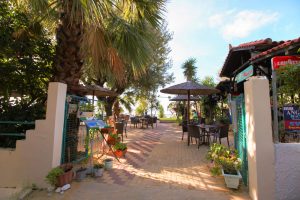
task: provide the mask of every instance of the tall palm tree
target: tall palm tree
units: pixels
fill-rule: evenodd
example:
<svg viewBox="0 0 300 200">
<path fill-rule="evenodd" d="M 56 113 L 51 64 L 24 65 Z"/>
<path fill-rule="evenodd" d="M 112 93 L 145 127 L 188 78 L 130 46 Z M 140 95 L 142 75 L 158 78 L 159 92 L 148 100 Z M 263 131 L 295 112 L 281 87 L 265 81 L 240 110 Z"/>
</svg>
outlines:
<svg viewBox="0 0 300 200">
<path fill-rule="evenodd" d="M 187 81 L 193 81 L 197 82 L 198 80 L 196 76 L 197 74 L 196 69 L 197 71 L 197 67 L 195 66 L 196 62 L 196 59 L 194 58 L 190 58 L 184 62 L 182 66 L 183 71 L 185 78 L 186 76 Z"/>
<path fill-rule="evenodd" d="M 29 0 L 21 2 L 28 4 L 28 8 L 37 13 L 41 20 L 46 18 L 52 20 L 56 26 L 56 38 L 57 42 L 55 62 L 55 71 L 54 80 L 72 85 L 77 84 L 82 74 L 82 68 L 85 61 L 89 60 L 97 67 L 102 70 L 112 70 L 116 76 L 120 77 L 124 69 L 124 65 L 130 65 L 136 71 L 139 67 L 143 67 L 149 58 L 150 45 L 154 38 L 147 33 L 148 27 L 156 29 L 160 24 L 165 4 L 165 0 L 158 0 L 154 1 L 144 0 Z"/>
</svg>

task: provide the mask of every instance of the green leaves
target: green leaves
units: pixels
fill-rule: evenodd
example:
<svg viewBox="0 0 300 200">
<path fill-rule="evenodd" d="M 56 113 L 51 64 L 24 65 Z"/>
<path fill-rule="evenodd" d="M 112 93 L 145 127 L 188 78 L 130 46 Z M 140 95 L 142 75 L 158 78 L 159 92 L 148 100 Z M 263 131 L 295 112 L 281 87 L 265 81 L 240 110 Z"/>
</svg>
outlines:
<svg viewBox="0 0 300 200">
<path fill-rule="evenodd" d="M 53 186 L 57 186 L 56 185 L 58 182 L 58 177 L 64 173 L 64 170 L 62 168 L 58 167 L 51 169 L 47 175 L 46 178 L 46 182 Z"/>
<path fill-rule="evenodd" d="M 280 101 L 278 102 L 292 103 L 292 102 L 300 104 L 300 100 L 299 96 L 300 92 L 300 65 L 288 65 L 277 70 L 279 85 L 278 92 L 282 94 L 280 97 Z M 293 96 L 293 99 L 289 98 Z"/>
<path fill-rule="evenodd" d="M 187 81 L 191 81 L 196 82 L 198 81 L 197 76 L 197 67 L 195 66 L 196 62 L 196 59 L 194 58 L 190 58 L 184 62 L 182 66 L 183 71 L 185 78 L 186 76 Z"/>
<path fill-rule="evenodd" d="M 236 170 L 240 170 L 241 168 L 241 161 L 238 157 L 238 153 L 237 150 L 233 149 L 229 149 L 229 148 L 221 144 L 220 144 L 215 143 L 210 146 L 210 150 L 208 152 L 206 156 L 207 159 L 211 161 L 213 165 L 210 171 L 214 175 L 220 175 L 220 169 L 223 168 L 223 170 L 230 174 L 235 174 Z"/>
</svg>

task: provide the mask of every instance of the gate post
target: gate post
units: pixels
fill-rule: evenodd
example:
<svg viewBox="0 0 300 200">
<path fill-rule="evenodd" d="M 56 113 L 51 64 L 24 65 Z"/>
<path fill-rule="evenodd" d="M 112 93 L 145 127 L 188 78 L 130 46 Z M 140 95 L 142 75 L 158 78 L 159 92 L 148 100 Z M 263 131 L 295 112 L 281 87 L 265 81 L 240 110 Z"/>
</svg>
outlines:
<svg viewBox="0 0 300 200">
<path fill-rule="evenodd" d="M 249 180 L 249 194 L 253 200 L 275 199 L 275 174 L 274 146 L 272 136 L 272 132 L 271 109 L 269 91 L 269 83 L 266 78 L 258 77 L 252 77 L 244 84 L 245 94 L 246 118 L 248 133 L 247 138 L 248 144 L 248 148 L 247 152 L 248 156 Z"/>
<path fill-rule="evenodd" d="M 64 119 L 65 101 L 66 97 L 67 85 L 62 83 L 54 82 L 50 82 L 49 85 L 47 104 L 47 110 L 46 115 L 47 123 L 52 132 L 52 142 L 51 140 L 53 146 L 52 149 L 52 167 L 56 167 L 56 166 L 60 165 L 62 146 L 62 141 L 63 137 L 62 132 L 63 131 Z"/>
</svg>

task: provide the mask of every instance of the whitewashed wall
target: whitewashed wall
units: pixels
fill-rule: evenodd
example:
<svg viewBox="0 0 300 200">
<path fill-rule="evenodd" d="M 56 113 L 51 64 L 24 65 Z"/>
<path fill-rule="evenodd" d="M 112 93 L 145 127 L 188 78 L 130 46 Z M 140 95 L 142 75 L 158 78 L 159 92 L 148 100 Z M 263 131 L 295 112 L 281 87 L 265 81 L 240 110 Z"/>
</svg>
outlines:
<svg viewBox="0 0 300 200">
<path fill-rule="evenodd" d="M 300 200 L 300 143 L 280 143 L 275 145 L 275 161 L 276 183 L 276 196 L 278 200 Z"/>
<path fill-rule="evenodd" d="M 26 130 L 26 139 L 17 141 L 15 150 L 4 149 L 0 149 L 0 187 L 18 187 L 31 186 L 31 184 L 35 184 L 40 187 L 46 187 L 45 178 L 50 169 L 59 165 L 60 164 L 62 145 L 62 136 L 64 121 L 64 114 L 66 93 L 67 85 L 60 83 L 49 83 L 47 106 L 46 120 L 36 120 L 35 125 L 35 130 Z"/>
</svg>

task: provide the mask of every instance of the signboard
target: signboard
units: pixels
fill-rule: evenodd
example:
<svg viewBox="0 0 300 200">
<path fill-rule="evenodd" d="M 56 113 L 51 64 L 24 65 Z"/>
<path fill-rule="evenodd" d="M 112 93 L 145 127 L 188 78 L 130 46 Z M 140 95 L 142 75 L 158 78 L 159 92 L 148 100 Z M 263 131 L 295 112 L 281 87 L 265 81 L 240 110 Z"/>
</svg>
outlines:
<svg viewBox="0 0 300 200">
<path fill-rule="evenodd" d="M 245 80 L 253 75 L 253 66 L 251 65 L 245 69 L 238 74 L 237 73 L 236 79 L 237 83 L 241 82 Z"/>
<path fill-rule="evenodd" d="M 283 66 L 289 65 L 293 65 L 300 64 L 300 56 L 275 56 L 277 57 L 273 57 L 271 61 L 272 65 L 272 69 L 275 70 L 276 70 Z"/>
<path fill-rule="evenodd" d="M 300 131 L 300 107 L 297 105 L 286 105 L 283 107 L 284 123 L 285 130 L 290 131 L 296 131 L 296 130 Z"/>
<path fill-rule="evenodd" d="M 93 128 L 104 128 L 106 125 L 104 121 L 100 120 L 84 120 L 85 125 L 90 129 Z"/>
</svg>

